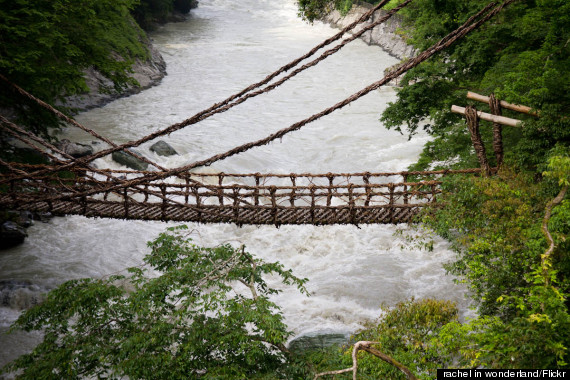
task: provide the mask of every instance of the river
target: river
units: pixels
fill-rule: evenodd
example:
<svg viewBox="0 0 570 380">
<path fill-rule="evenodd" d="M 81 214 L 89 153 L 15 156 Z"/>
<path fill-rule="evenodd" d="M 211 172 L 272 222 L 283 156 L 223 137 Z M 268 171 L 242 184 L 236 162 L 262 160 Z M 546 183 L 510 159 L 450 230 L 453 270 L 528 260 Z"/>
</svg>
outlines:
<svg viewBox="0 0 570 380">
<path fill-rule="evenodd" d="M 311 296 L 307 298 L 286 287 L 275 300 L 282 308 L 289 327 L 296 336 L 329 332 L 351 333 L 379 316 L 379 306 L 384 303 L 390 305 L 411 298 L 435 297 L 457 301 L 464 312 L 467 308 L 463 289 L 446 276 L 442 264 L 455 257 L 444 241 L 436 239 L 433 252 L 421 251 L 393 233 L 402 226 L 300 226 L 264 227 L 190 224 L 196 243 L 208 245 L 222 243 L 245 244 L 250 253 L 271 261 L 280 261 L 301 277 L 308 277 Z M 153 42 L 167 61 L 167 75 L 159 85 L 133 96 L 117 100 L 104 107 L 77 115 L 77 120 L 118 143 L 138 138 L 186 118 L 252 83 L 305 52 L 338 31 L 319 23 L 309 25 L 298 18 L 295 0 L 201 0 L 186 22 L 167 24 L 152 34 Z M 1 252 L 0 283 L 0 366 L 30 347 L 38 338 L 33 334 L 3 334 L 23 309 L 36 301 L 41 293 L 68 279 L 91 276 L 101 277 L 141 263 L 147 250 L 146 243 L 172 223 L 93 219 L 74 216 L 53 219 L 48 223 L 37 223 L 28 230 L 30 236 L 22 246 Z M 240 144 L 261 138 L 336 103 L 383 76 L 383 70 L 398 61 L 382 50 L 357 40 L 318 66 L 307 71 L 271 93 L 252 99 L 230 111 L 175 133 L 164 138 L 181 154 L 170 158 L 158 157 L 143 144 L 141 151 L 164 166 L 175 167 L 214 155 Z M 227 159 L 202 170 L 210 171 L 279 173 L 302 172 L 324 173 L 331 172 L 400 171 L 415 161 L 428 137 L 420 133 L 410 140 L 396 132 L 385 129 L 378 120 L 387 103 L 395 99 L 395 89 L 386 86 L 352 104 L 273 143 Z M 93 138 L 67 128 L 60 137 L 91 144 Z M 95 162 L 100 167 L 121 168 L 108 157 Z"/>
</svg>

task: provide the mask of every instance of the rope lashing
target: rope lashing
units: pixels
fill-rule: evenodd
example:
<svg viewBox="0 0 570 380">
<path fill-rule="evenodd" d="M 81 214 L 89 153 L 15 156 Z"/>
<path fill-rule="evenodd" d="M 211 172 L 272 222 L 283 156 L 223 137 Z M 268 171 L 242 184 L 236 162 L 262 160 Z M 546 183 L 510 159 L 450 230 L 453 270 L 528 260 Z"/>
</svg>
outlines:
<svg viewBox="0 0 570 380">
<path fill-rule="evenodd" d="M 481 138 L 479 127 L 479 119 L 476 108 L 472 106 L 467 106 L 465 112 L 466 119 L 472 142 L 474 148 L 481 167 L 482 173 L 487 176 L 491 175 L 490 174 L 490 167 L 486 155 L 486 150 Z"/>
<path fill-rule="evenodd" d="M 499 123 L 493 123 L 493 146 L 498 168 L 502 165 L 504 153 L 503 154 L 502 131 L 502 125 Z M 492 115 L 502 116 L 502 109 L 499 101 L 494 94 L 490 94 L 489 99 L 489 104 Z"/>
</svg>

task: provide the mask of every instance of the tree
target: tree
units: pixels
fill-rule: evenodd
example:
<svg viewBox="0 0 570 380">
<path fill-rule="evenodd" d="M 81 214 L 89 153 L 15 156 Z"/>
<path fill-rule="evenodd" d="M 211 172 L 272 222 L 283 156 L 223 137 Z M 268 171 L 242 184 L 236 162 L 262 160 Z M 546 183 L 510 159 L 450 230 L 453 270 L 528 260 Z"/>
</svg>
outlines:
<svg viewBox="0 0 570 380">
<path fill-rule="evenodd" d="M 7 371 L 20 371 L 18 377 L 24 379 L 51 378 L 78 378 L 93 377 L 142 379 L 155 378 L 182 379 L 194 378 L 215 379 L 257 378 L 271 371 L 274 378 L 284 374 L 288 356 L 284 343 L 291 334 L 284 323 L 278 306 L 268 298 L 278 292 L 267 284 L 263 276 L 276 275 L 286 284 L 295 286 L 304 294 L 306 279 L 299 279 L 278 263 L 265 263 L 246 252 L 243 247 L 236 249 L 227 244 L 211 248 L 197 247 L 184 233 L 187 228 L 184 226 L 170 229 L 148 244 L 153 251 L 143 259 L 150 268 L 128 268 L 129 276 L 118 275 L 105 279 L 85 279 L 68 281 L 49 293 L 45 302 L 23 313 L 13 328 L 44 331 L 44 339 L 31 353 L 21 357 L 6 367 Z M 148 277 L 153 271 L 158 271 L 158 277 Z"/>
</svg>

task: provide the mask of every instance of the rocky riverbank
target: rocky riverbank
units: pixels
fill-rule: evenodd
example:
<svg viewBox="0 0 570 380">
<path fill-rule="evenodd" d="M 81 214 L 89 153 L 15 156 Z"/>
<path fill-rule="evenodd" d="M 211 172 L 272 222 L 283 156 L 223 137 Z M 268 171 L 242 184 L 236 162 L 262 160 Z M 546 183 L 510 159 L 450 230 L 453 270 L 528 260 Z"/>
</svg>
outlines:
<svg viewBox="0 0 570 380">
<path fill-rule="evenodd" d="M 396 14 L 387 21 L 364 33 L 361 38 L 365 42 L 370 45 L 379 46 L 393 56 L 403 61 L 417 55 L 418 51 L 412 46 L 406 43 L 399 30 L 402 26 L 402 20 L 400 16 Z M 329 24 L 334 27 L 341 29 L 360 18 L 365 13 L 369 11 L 373 6 L 367 3 L 359 3 L 354 5 L 347 15 L 343 16 L 338 10 L 334 10 L 322 19 L 322 21 Z M 384 16 L 387 11 L 381 10 L 374 14 L 372 18 L 362 25 L 364 27 Z"/>
<path fill-rule="evenodd" d="M 86 83 L 90 90 L 85 94 L 71 96 L 66 99 L 66 106 L 74 109 L 79 112 L 102 106 L 116 99 L 134 94 L 158 84 L 166 74 L 166 64 L 162 56 L 149 40 L 147 44 L 150 54 L 150 58 L 144 61 L 137 59 L 133 65 L 131 77 L 135 79 L 139 84 L 139 86 L 129 86 L 126 90 L 119 93 L 115 92 L 107 92 L 104 88 L 112 88 L 112 82 L 95 69 L 91 68 L 85 71 Z"/>
<path fill-rule="evenodd" d="M 405 41 L 399 33 L 399 30 L 402 26 L 402 18 L 396 14 L 387 21 L 364 33 L 361 39 L 368 44 L 382 47 L 387 52 L 400 60 L 404 60 L 413 57 L 418 53 L 416 49 Z M 347 15 L 343 16 L 338 10 L 331 11 L 322 21 L 340 29 L 345 27 L 357 19 L 370 10 L 373 6 L 367 3 L 359 3 L 354 5 Z M 381 10 L 374 14 L 372 18 L 362 25 L 366 26 L 377 20 L 385 15 L 387 11 Z"/>
</svg>

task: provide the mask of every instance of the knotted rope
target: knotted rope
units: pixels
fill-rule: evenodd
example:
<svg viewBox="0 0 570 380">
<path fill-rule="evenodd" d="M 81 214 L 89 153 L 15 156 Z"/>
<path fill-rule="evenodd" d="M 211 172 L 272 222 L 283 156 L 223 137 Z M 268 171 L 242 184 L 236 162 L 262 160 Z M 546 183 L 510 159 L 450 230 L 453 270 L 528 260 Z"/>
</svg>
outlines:
<svg viewBox="0 0 570 380">
<path fill-rule="evenodd" d="M 493 123 L 493 146 L 497 164 L 497 168 L 501 166 L 503 162 L 503 158 L 504 154 L 503 152 L 502 131 L 502 125 L 498 123 Z M 496 99 L 495 94 L 490 94 L 489 99 L 489 104 L 492 115 L 502 116 L 502 109 L 500 104 L 500 100 Z"/>
</svg>

